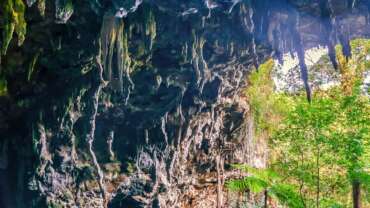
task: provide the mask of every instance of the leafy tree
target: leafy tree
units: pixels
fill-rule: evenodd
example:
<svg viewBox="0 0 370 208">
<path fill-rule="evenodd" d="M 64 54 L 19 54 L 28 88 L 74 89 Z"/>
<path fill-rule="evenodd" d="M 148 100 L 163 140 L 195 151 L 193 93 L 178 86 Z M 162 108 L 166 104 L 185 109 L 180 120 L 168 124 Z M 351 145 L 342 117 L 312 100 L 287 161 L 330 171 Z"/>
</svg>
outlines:
<svg viewBox="0 0 370 208">
<path fill-rule="evenodd" d="M 305 198 L 305 189 L 308 188 L 308 192 L 315 192 L 315 197 L 316 207 L 320 207 L 320 199 L 322 175 L 321 176 L 323 155 L 329 152 L 326 143 L 330 137 L 331 127 L 336 118 L 335 113 L 335 104 L 332 99 L 326 98 L 314 98 L 310 104 L 302 97 L 298 97 L 296 100 L 296 104 L 283 123 L 275 136 L 273 146 L 282 146 L 279 150 L 277 164 L 282 172 L 291 172 L 290 176 L 296 179 L 300 187 L 300 194 L 302 198 Z M 314 186 L 316 190 L 312 190 Z"/>
<path fill-rule="evenodd" d="M 324 90 L 317 89 L 314 93 L 312 102 L 308 103 L 304 96 L 299 94 L 291 95 L 275 92 L 271 76 L 274 64 L 271 60 L 261 65 L 257 71 L 251 73 L 248 79 L 248 88 L 245 93 L 251 108 L 251 114 L 254 118 L 256 135 L 258 139 L 265 140 L 269 139 L 271 146 L 269 153 L 270 167 L 285 178 L 275 179 L 261 178 L 260 173 L 255 173 L 250 168 L 245 170 L 249 175 L 242 179 L 229 181 L 228 186 L 233 191 L 249 191 L 253 193 L 261 193 L 267 191 L 266 195 L 277 196 L 279 192 L 283 192 L 284 188 L 278 189 L 275 194 L 272 187 L 279 184 L 287 185 L 293 193 L 298 193 L 301 205 L 305 207 L 350 207 L 352 202 L 354 208 L 358 208 L 369 205 L 370 199 L 370 103 L 369 97 L 361 94 L 360 86 L 362 82 L 364 72 L 370 67 L 370 62 L 367 57 L 370 51 L 370 40 L 356 40 L 351 42 L 352 57 L 345 57 L 341 52 L 341 46 L 336 47 L 341 81 L 339 86 Z M 297 207 L 291 204 L 285 204 L 290 207 Z M 281 200 L 285 199 L 282 194 Z"/>
<path fill-rule="evenodd" d="M 336 98 L 340 104 L 339 108 L 341 113 L 337 116 L 338 124 L 333 136 L 332 143 L 331 141 L 332 148 L 340 153 L 339 162 L 342 167 L 346 170 L 348 179 L 352 185 L 353 207 L 357 208 L 361 207 L 361 184 L 368 187 L 370 184 L 370 175 L 366 168 L 370 165 L 365 163 L 370 161 L 369 155 L 366 155 L 366 150 L 370 150 L 370 109 L 369 98 L 361 95 L 360 87 L 360 83 L 357 81 L 354 86 L 351 94 L 345 95 L 337 94 Z"/>
<path fill-rule="evenodd" d="M 353 205 L 354 208 L 359 208 L 361 203 L 361 185 L 366 189 L 370 183 L 370 176 L 368 170 L 369 152 L 370 105 L 369 98 L 361 95 L 359 81 L 355 86 L 345 88 L 352 88 L 352 93 L 344 93 L 340 88 L 334 89 L 324 93 L 318 93 L 311 104 L 306 102 L 301 98 L 296 98 L 296 105 L 283 122 L 273 138 L 272 146 L 277 154 L 273 164 L 276 169 L 280 172 L 288 175 L 287 180 L 293 183 L 299 184 L 299 190 L 301 197 L 305 200 L 305 204 L 309 205 L 313 199 L 317 207 L 339 206 L 341 203 L 346 204 L 346 197 L 350 191 L 348 187 L 352 185 Z"/>
</svg>

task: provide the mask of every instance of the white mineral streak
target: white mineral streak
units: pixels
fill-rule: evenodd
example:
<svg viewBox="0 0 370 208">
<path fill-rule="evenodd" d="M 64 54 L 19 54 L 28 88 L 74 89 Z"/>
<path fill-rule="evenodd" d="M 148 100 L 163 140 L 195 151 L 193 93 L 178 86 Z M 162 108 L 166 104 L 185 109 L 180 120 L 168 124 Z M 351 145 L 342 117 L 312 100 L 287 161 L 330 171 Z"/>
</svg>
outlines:
<svg viewBox="0 0 370 208">
<path fill-rule="evenodd" d="M 232 5 L 229 10 L 228 13 L 231 13 L 233 9 L 236 5 L 242 1 L 243 0 L 232 0 Z"/>
<path fill-rule="evenodd" d="M 126 17 L 128 13 L 126 9 L 122 8 L 121 8 L 116 12 L 115 17 L 120 18 Z"/>
<path fill-rule="evenodd" d="M 204 0 L 204 3 L 207 8 L 208 8 L 209 12 L 207 18 L 210 18 L 211 16 L 211 10 L 218 7 L 217 3 L 216 3 L 211 0 Z"/>
<path fill-rule="evenodd" d="M 116 11 L 115 16 L 115 17 L 120 18 L 124 18 L 130 13 L 134 13 L 142 3 L 142 0 L 136 0 L 134 5 L 132 7 L 128 9 L 121 7 Z"/>
<path fill-rule="evenodd" d="M 166 129 L 166 125 L 167 121 L 168 111 L 161 119 L 161 130 L 165 140 L 166 144 L 168 144 L 168 135 Z"/>
<path fill-rule="evenodd" d="M 135 12 L 141 4 L 142 4 L 143 0 L 135 0 L 135 4 L 130 10 L 130 12 Z"/>
<path fill-rule="evenodd" d="M 188 15 L 197 13 L 199 11 L 195 8 L 190 8 L 180 14 L 183 16 L 187 16 Z"/>
<path fill-rule="evenodd" d="M 90 126 L 90 131 L 87 135 L 87 140 L 89 152 L 92 159 L 93 164 L 95 167 L 98 175 L 97 178 L 99 186 L 103 201 L 104 201 L 103 206 L 103 207 L 107 207 L 107 197 L 108 197 L 105 189 L 104 178 L 104 173 L 99 164 L 96 157 L 95 153 L 93 149 L 93 144 L 95 137 L 96 123 L 96 119 L 98 111 L 99 100 L 102 89 L 105 87 L 105 83 L 103 79 L 103 68 L 100 62 L 101 59 L 100 54 L 96 57 L 96 63 L 99 70 L 99 81 L 98 85 L 95 90 L 92 98 L 93 110 L 92 115 L 91 113 L 89 122 Z"/>
<path fill-rule="evenodd" d="M 148 129 L 145 129 L 144 133 L 145 137 L 145 143 L 148 144 L 149 142 L 149 134 Z"/>
<path fill-rule="evenodd" d="M 108 137 L 107 141 L 108 149 L 110 157 L 110 160 L 114 160 L 115 159 L 115 155 L 112 148 L 113 144 L 114 136 L 114 131 L 111 131 L 109 136 Z"/>
<path fill-rule="evenodd" d="M 27 5 L 30 7 L 38 0 L 26 0 Z"/>
<path fill-rule="evenodd" d="M 195 71 L 197 81 L 197 85 L 198 85 L 201 92 L 203 91 L 204 85 L 209 79 L 210 77 L 210 71 L 209 71 L 207 63 L 204 58 L 203 53 L 203 48 L 206 41 L 203 37 L 198 37 L 194 30 L 193 32 L 193 36 L 192 53 L 192 58 L 191 62 Z"/>
</svg>

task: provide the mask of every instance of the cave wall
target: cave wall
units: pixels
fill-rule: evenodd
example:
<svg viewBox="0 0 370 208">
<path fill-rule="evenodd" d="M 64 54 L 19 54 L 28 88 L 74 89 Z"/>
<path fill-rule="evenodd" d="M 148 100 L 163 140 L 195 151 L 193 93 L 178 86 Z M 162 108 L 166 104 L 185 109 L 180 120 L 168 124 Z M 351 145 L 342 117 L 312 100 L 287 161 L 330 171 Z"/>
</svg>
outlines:
<svg viewBox="0 0 370 208">
<path fill-rule="evenodd" d="M 332 64 L 336 67 L 334 46 L 339 43 L 343 45 L 343 53 L 350 57 L 349 40 L 370 35 L 369 1 L 328 0 L 283 0 L 273 1 L 263 0 L 237 1 L 205 0 L 175 1 L 108 0 L 104 1 L 75 0 L 3 0 L 4 3 L 24 4 L 24 15 L 27 26 L 24 42 L 19 23 L 3 7 L 0 14 L 2 35 L 1 44 L 3 49 L 9 38 L 8 30 L 13 25 L 17 28 L 6 50 L 2 50 L 0 80 L 6 84 L 0 97 L 0 204 L 4 207 L 233 207 L 237 200 L 221 187 L 226 179 L 236 177 L 240 175 L 229 167 L 233 163 L 247 163 L 258 166 L 266 166 L 266 144 L 253 138 L 253 119 L 249 112 L 248 102 L 243 94 L 248 73 L 269 57 L 282 61 L 282 55 L 288 53 L 298 53 L 302 78 L 309 98 L 310 88 L 304 56 L 304 50 L 321 45 L 327 47 Z"/>
</svg>

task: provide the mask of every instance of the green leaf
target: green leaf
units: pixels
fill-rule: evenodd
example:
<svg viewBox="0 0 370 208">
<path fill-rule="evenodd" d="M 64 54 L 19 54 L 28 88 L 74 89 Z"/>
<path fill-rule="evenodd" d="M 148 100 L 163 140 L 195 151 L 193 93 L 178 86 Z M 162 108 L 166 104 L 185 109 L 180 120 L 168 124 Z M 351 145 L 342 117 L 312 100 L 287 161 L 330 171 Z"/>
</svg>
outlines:
<svg viewBox="0 0 370 208">
<path fill-rule="evenodd" d="M 226 187 L 231 191 L 240 192 L 250 191 L 253 193 L 260 193 L 267 188 L 268 185 L 267 182 L 255 177 L 251 176 L 240 179 L 231 180 L 226 183 Z"/>
<path fill-rule="evenodd" d="M 270 195 L 271 195 L 279 200 L 279 202 L 291 208 L 302 208 L 305 206 L 304 205 L 301 198 L 295 191 L 293 186 L 285 184 L 276 184 L 271 187 L 269 191 Z"/>
</svg>

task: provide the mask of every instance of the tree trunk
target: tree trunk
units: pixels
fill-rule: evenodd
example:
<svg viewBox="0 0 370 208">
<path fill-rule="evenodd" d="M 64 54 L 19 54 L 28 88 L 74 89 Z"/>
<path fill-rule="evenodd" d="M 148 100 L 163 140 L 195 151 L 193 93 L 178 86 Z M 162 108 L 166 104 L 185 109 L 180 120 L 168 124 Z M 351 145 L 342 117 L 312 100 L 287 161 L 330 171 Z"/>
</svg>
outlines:
<svg viewBox="0 0 370 208">
<path fill-rule="evenodd" d="M 223 161 L 220 155 L 216 157 L 217 175 L 217 208 L 222 208 L 223 206 L 223 193 L 222 188 L 224 183 L 223 174 Z"/>
<path fill-rule="evenodd" d="M 320 147 L 318 143 L 317 148 L 316 162 L 317 174 L 317 182 L 316 199 L 316 207 L 319 208 L 320 206 Z"/>
<path fill-rule="evenodd" d="M 268 192 L 266 189 L 264 192 L 264 198 L 265 196 L 264 201 L 264 208 L 267 208 L 268 206 Z"/>
<path fill-rule="evenodd" d="M 359 181 L 356 180 L 352 182 L 352 188 L 353 204 L 353 208 L 361 208 L 361 196 L 360 187 L 361 185 Z"/>
</svg>

